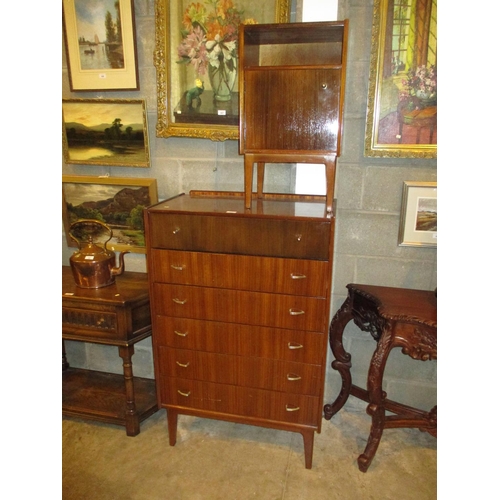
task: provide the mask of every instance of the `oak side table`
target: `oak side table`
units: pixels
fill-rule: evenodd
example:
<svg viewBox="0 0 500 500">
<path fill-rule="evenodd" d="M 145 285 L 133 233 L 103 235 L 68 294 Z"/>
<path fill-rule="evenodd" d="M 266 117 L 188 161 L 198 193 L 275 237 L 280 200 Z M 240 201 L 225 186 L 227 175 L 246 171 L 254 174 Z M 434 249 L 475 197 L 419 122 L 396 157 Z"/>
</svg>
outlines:
<svg viewBox="0 0 500 500">
<path fill-rule="evenodd" d="M 367 412 L 372 418 L 371 430 L 365 450 L 358 458 L 358 467 L 362 472 L 366 472 L 371 463 L 376 452 L 385 428 L 417 428 L 437 438 L 437 405 L 427 412 L 387 399 L 387 394 L 382 389 L 384 371 L 391 349 L 402 348 L 402 353 L 414 359 L 423 361 L 437 359 L 437 300 L 435 292 L 431 291 L 353 284 L 348 284 L 348 297 L 331 321 L 329 335 L 330 346 L 335 357 L 331 367 L 339 371 L 342 378 L 342 388 L 336 400 L 331 404 L 324 405 L 324 417 L 328 420 L 343 407 L 348 397 L 352 395 L 368 403 Z M 369 368 L 366 389 L 353 385 L 350 372 L 352 356 L 343 349 L 343 334 L 345 327 L 351 320 L 362 330 L 370 333 L 377 343 Z M 386 415 L 387 411 L 394 415 Z"/>
<path fill-rule="evenodd" d="M 112 285 L 97 289 L 85 289 L 76 286 L 69 266 L 62 266 L 62 339 L 63 347 L 62 370 L 62 415 L 85 418 L 125 426 L 127 436 L 136 436 L 140 431 L 140 423 L 157 411 L 156 389 L 155 380 L 133 377 L 132 360 L 134 344 L 152 335 L 149 294 L 147 273 L 125 272 Z M 117 374 L 73 368 L 67 363 L 64 345 L 65 340 L 86 342 L 117 346 L 119 355 L 123 361 L 123 376 Z"/>
</svg>

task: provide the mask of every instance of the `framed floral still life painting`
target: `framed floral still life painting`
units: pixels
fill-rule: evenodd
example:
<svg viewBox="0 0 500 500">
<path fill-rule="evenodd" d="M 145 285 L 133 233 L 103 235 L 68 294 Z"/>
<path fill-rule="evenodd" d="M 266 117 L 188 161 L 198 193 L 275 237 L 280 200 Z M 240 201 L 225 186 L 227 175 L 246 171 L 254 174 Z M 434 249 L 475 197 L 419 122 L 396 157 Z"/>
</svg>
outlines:
<svg viewBox="0 0 500 500">
<path fill-rule="evenodd" d="M 139 90 L 139 84 L 135 29 L 134 0 L 63 0 L 63 24 L 68 67 L 68 73 L 71 91 Z"/>
<path fill-rule="evenodd" d="M 404 182 L 403 187 L 403 191 L 398 242 L 399 246 L 437 247 L 437 182 Z"/>
<path fill-rule="evenodd" d="M 109 250 L 123 251 L 127 250 L 136 253 L 145 253 L 143 209 L 158 202 L 157 187 L 156 179 L 144 178 L 122 178 L 63 175 L 62 182 L 63 206 L 63 223 L 68 247 L 78 247 L 77 243 L 69 234 L 71 224 L 80 220 L 97 220 L 107 225 L 112 232 L 111 238 L 106 245 Z M 95 240 L 103 245 L 110 235 L 106 233 L 103 240 Z"/>
<path fill-rule="evenodd" d="M 365 142 L 365 156 L 411 158 L 437 158 L 437 0 L 374 0 L 374 7 L 367 118 Z"/>
<path fill-rule="evenodd" d="M 66 164 L 78 164 L 135 167 L 150 167 L 150 161 L 146 105 L 144 100 L 110 99 L 63 99 L 62 103 L 63 117 L 63 151 Z"/>
<path fill-rule="evenodd" d="M 183 136 L 205 138 L 218 141 L 229 139 L 238 139 L 239 111 L 238 94 L 238 28 L 241 23 L 263 23 L 288 22 L 291 0 L 156 0 L 156 43 L 154 61 L 156 66 L 158 119 L 156 132 L 158 137 Z"/>
</svg>

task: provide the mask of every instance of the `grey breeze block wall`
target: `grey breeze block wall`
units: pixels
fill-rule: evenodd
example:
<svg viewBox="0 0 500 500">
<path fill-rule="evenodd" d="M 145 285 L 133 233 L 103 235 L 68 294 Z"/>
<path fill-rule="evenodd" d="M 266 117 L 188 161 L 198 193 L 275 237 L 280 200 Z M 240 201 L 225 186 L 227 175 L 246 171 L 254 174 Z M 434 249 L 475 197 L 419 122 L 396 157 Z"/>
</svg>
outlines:
<svg viewBox="0 0 500 500">
<path fill-rule="evenodd" d="M 398 247 L 397 242 L 403 181 L 436 181 L 436 160 L 364 158 L 364 141 L 370 56 L 373 0 L 339 0 L 339 19 L 349 19 L 349 39 L 343 145 L 342 155 L 338 162 L 335 195 L 337 202 L 337 212 L 331 317 L 346 298 L 346 285 L 352 282 L 379 285 L 433 290 L 437 285 L 437 251 L 431 248 Z M 215 142 L 203 139 L 173 137 L 166 139 L 156 137 L 157 106 L 156 99 L 156 72 L 153 64 L 155 19 L 154 0 L 135 0 L 136 31 L 140 84 L 140 91 L 112 92 L 70 92 L 64 42 L 62 62 L 62 98 L 96 98 L 145 99 L 147 104 L 151 168 L 112 167 L 65 164 L 63 159 L 62 174 L 122 177 L 149 177 L 157 179 L 159 200 L 193 189 L 243 190 L 243 159 L 238 153 L 238 141 Z M 384 386 L 389 398 L 427 409 L 437 403 L 437 361 L 415 361 L 394 351 L 388 361 Z M 72 366 L 122 374 L 121 360 L 115 347 L 66 341 L 68 360 Z M 353 383 L 365 386 L 368 367 L 375 345 L 370 335 L 360 330 L 351 322 L 344 333 L 346 351 L 351 352 Z M 278 165 L 266 167 L 265 190 L 280 192 L 294 192 L 295 170 L 288 165 Z M 135 376 L 154 378 L 151 339 L 136 344 L 133 362 Z M 332 355 L 328 352 L 325 402 L 332 402 L 340 388 L 340 377 L 330 366 Z M 145 255 L 130 254 L 125 257 L 125 268 L 130 271 L 146 272 Z M 68 248 L 62 231 L 62 264 L 67 266 L 74 248 Z M 360 401 L 349 398 L 347 405 L 365 407 Z"/>
</svg>

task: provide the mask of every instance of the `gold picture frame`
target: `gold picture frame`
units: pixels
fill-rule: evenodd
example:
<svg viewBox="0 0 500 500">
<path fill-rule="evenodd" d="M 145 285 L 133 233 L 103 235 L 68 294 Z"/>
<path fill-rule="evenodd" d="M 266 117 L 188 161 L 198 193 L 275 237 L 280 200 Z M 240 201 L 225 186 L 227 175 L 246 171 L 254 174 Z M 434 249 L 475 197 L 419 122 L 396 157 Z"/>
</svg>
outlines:
<svg viewBox="0 0 500 500">
<path fill-rule="evenodd" d="M 365 140 L 365 156 L 374 157 L 415 158 L 437 158 L 437 0 L 403 0 L 396 3 L 392 0 L 374 0 L 374 5 L 367 117 Z"/>
<path fill-rule="evenodd" d="M 82 0 L 63 0 L 63 26 L 66 49 L 70 87 L 72 92 L 83 91 L 98 91 L 139 90 L 139 81 L 135 28 L 134 0 L 96 0 L 89 2 Z"/>
<path fill-rule="evenodd" d="M 63 121 L 63 149 L 64 159 L 67 164 L 137 167 L 150 168 L 150 159 L 146 104 L 145 100 L 139 99 L 62 99 Z"/>
<path fill-rule="evenodd" d="M 409 182 L 405 181 L 403 185 L 403 190 L 398 241 L 398 246 L 437 247 L 437 182 Z"/>
<path fill-rule="evenodd" d="M 205 66 L 196 73 L 194 64 L 188 56 L 180 57 L 178 49 L 185 40 L 188 33 L 185 22 L 189 24 L 190 30 L 189 36 L 194 37 L 194 25 L 199 35 L 203 34 L 198 28 L 203 24 L 203 32 L 208 30 L 196 8 L 203 9 L 206 15 L 212 15 L 210 21 L 213 30 L 221 21 L 222 17 L 227 20 L 234 19 L 231 38 L 237 37 L 236 21 L 266 23 L 289 22 L 291 0 L 225 0 L 224 4 L 215 0 L 202 0 L 198 2 L 191 0 L 157 0 L 155 14 L 156 24 L 155 29 L 156 35 L 154 61 L 156 69 L 158 118 L 156 130 L 156 136 L 166 138 L 172 136 L 206 138 L 216 141 L 222 141 L 228 139 L 238 139 L 239 135 L 238 82 L 233 79 L 234 89 L 228 100 L 216 100 L 208 76 L 208 71 Z M 233 56 L 227 58 L 231 61 L 231 70 L 236 72 L 235 46 L 231 44 L 219 45 L 224 53 L 230 48 Z M 205 36 L 201 49 L 206 55 L 207 47 L 212 49 L 214 42 Z M 195 15 L 189 18 L 187 10 L 190 6 Z M 215 11 L 223 6 L 229 10 L 223 13 Z M 202 79 L 200 71 L 204 72 Z"/>
<path fill-rule="evenodd" d="M 115 251 L 128 251 L 136 253 L 146 253 L 144 234 L 143 209 L 158 202 L 157 185 L 156 179 L 148 178 L 131 178 L 84 176 L 62 175 L 62 202 L 63 225 L 65 230 L 67 245 L 71 247 L 77 247 L 76 243 L 69 235 L 69 229 L 72 223 L 82 219 L 96 219 L 108 225 L 113 231 L 113 237 L 107 244 L 107 249 Z"/>
</svg>

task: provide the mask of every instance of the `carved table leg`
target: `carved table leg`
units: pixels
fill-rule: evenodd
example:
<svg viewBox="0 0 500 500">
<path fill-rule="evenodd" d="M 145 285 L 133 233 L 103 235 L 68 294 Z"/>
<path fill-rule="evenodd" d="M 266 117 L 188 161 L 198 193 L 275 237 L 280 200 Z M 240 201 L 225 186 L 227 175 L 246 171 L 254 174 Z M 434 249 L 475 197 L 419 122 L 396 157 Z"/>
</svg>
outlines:
<svg viewBox="0 0 500 500">
<path fill-rule="evenodd" d="M 126 433 L 129 436 L 135 436 L 140 433 L 140 426 L 139 417 L 136 410 L 135 399 L 133 376 L 132 363 L 131 359 L 134 353 L 134 346 L 119 346 L 119 354 L 123 361 L 123 367 L 125 383 L 126 403 L 125 421 Z"/>
<path fill-rule="evenodd" d="M 372 416 L 372 421 L 370 433 L 367 444 L 363 453 L 358 458 L 358 467 L 362 472 L 366 472 L 376 452 L 384 430 L 386 410 L 384 405 L 386 394 L 382 389 L 382 384 L 385 366 L 392 347 L 392 325 L 388 324 L 384 327 L 371 361 L 368 376 L 367 386 L 369 403 L 367 409 L 367 413 Z"/>
<path fill-rule="evenodd" d="M 351 309 L 351 301 L 349 296 L 332 319 L 329 331 L 329 337 L 330 347 L 335 358 L 331 365 L 333 369 L 337 370 L 340 374 L 342 379 L 342 386 L 339 394 L 334 402 L 324 406 L 324 416 L 326 420 L 330 420 L 334 414 L 338 412 L 343 407 L 349 396 L 352 384 L 352 380 L 350 372 L 351 364 L 351 355 L 344 350 L 343 343 L 343 334 L 345 327 L 353 317 Z"/>
</svg>

